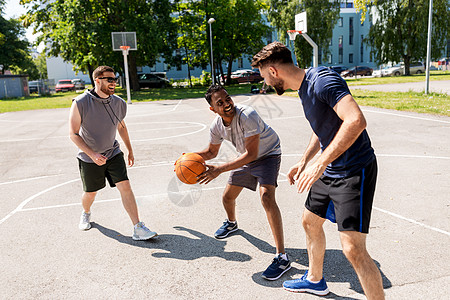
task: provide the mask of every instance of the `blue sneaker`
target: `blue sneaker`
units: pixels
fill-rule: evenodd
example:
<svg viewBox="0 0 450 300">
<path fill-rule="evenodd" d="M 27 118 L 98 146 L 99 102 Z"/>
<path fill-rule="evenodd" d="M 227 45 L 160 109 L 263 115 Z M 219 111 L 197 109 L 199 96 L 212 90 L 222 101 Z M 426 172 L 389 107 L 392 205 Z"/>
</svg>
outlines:
<svg viewBox="0 0 450 300">
<path fill-rule="evenodd" d="M 214 235 L 216 239 L 221 239 L 226 238 L 229 234 L 238 230 L 238 227 L 237 222 L 233 223 L 231 222 L 227 219 L 220 228 L 216 231 Z"/>
<path fill-rule="evenodd" d="M 272 264 L 265 270 L 261 276 L 265 279 L 268 280 L 276 280 L 278 279 L 286 272 L 291 268 L 291 264 L 286 253 L 287 260 L 283 259 L 281 255 L 282 254 L 278 254 L 273 260 Z"/>
<path fill-rule="evenodd" d="M 283 284 L 283 288 L 289 291 L 294 292 L 306 292 L 322 296 L 329 294 L 329 290 L 325 281 L 323 277 L 319 283 L 313 283 L 308 280 L 307 279 L 307 272 L 308 274 L 307 270 L 304 275 L 299 279 L 285 281 Z"/>
</svg>

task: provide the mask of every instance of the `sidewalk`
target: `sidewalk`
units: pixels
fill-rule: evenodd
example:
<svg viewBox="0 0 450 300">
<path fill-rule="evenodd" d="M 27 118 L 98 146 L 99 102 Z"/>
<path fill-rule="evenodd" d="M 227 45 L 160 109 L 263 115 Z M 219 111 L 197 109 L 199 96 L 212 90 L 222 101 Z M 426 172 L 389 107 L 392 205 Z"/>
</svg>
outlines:
<svg viewBox="0 0 450 300">
<path fill-rule="evenodd" d="M 407 91 L 424 92 L 425 90 L 425 81 L 421 82 L 416 82 L 404 83 L 390 84 L 370 85 L 352 86 L 348 86 L 352 89 L 360 89 L 376 91 L 388 91 L 409 92 Z M 450 95 L 450 80 L 443 81 L 431 81 L 429 86 L 431 92 L 441 93 L 445 93 Z"/>
</svg>

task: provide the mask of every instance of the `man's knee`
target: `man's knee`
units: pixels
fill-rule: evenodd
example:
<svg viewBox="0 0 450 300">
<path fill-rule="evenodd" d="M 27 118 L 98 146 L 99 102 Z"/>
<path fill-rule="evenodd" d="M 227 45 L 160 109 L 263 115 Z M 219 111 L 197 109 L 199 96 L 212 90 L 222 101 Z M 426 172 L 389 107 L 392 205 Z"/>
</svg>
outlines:
<svg viewBox="0 0 450 300">
<path fill-rule="evenodd" d="M 117 181 L 116 185 L 120 192 L 131 192 L 131 187 L 130 182 L 129 180 L 126 180 L 118 182 Z"/>
<path fill-rule="evenodd" d="M 275 193 L 274 189 L 262 188 L 261 187 L 260 193 L 261 198 L 261 202 L 264 208 L 267 210 L 273 209 L 277 207 L 276 201 L 275 198 Z"/>
<path fill-rule="evenodd" d="M 322 230 L 322 226 L 325 220 L 325 219 L 322 218 L 313 213 L 307 209 L 305 207 L 305 209 L 302 216 L 302 225 L 306 232 L 309 232 Z"/>
<path fill-rule="evenodd" d="M 84 198 L 90 199 L 94 199 L 96 196 L 97 192 L 84 192 Z"/>
<path fill-rule="evenodd" d="M 345 239 L 342 239 L 342 248 L 343 252 L 346 257 L 352 264 L 360 262 L 370 257 L 367 252 L 364 241 L 358 238 L 356 239 L 343 238 Z"/>
</svg>

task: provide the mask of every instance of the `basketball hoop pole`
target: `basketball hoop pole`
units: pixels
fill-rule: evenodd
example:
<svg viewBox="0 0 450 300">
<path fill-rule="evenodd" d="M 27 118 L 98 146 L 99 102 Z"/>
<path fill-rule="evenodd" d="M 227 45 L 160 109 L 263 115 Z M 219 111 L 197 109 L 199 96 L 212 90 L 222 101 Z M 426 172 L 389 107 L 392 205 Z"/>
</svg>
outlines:
<svg viewBox="0 0 450 300">
<path fill-rule="evenodd" d="M 306 34 L 308 33 L 304 33 L 301 31 L 292 30 L 288 30 L 287 32 L 289 35 L 290 40 L 295 41 L 296 36 L 298 35 L 302 35 L 306 40 L 313 48 L 313 67 L 318 67 L 318 47 L 316 43 Z M 294 50 L 295 48 L 295 43 L 294 45 Z"/>
<path fill-rule="evenodd" d="M 131 97 L 129 81 L 128 64 L 127 58 L 130 46 L 121 46 L 122 51 L 124 58 L 125 80 L 126 79 L 127 98 L 127 102 L 128 104 L 132 104 Z"/>
</svg>

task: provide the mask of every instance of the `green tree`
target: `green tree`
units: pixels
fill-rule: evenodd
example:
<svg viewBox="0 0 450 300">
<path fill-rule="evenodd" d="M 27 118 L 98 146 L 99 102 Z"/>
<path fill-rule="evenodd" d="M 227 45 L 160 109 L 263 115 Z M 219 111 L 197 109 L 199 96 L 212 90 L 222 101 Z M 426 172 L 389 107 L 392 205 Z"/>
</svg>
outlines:
<svg viewBox="0 0 450 300">
<path fill-rule="evenodd" d="M 152 1 L 136 0 L 123 1 L 119 0 L 100 1 L 92 0 L 57 0 L 53 1 L 39 0 L 21 0 L 28 8 L 28 12 L 23 19 L 25 26 L 33 26 L 35 32 L 41 32 L 38 42 L 44 42 L 48 47 L 48 54 L 54 56 L 60 56 L 65 60 L 71 62 L 76 70 L 88 71 L 90 76 L 97 65 L 109 65 L 123 72 L 123 57 L 120 51 L 112 52 L 111 32 L 136 32 L 138 47 L 138 51 L 130 51 L 128 59 L 130 76 L 130 84 L 134 91 L 139 89 L 137 73 L 137 66 L 154 64 L 161 55 L 171 55 L 171 48 L 174 44 L 173 26 L 170 18 L 171 6 L 171 1 L 167 0 Z"/>
<path fill-rule="evenodd" d="M 5 70 L 9 70 L 18 71 L 32 68 L 32 62 L 29 49 L 30 45 L 25 36 L 25 31 L 19 20 L 13 19 L 6 20 L 1 14 L 0 17 L 0 56 L 1 74 L 4 74 Z"/>
<path fill-rule="evenodd" d="M 43 51 L 34 59 L 34 63 L 36 66 L 39 73 L 39 77 L 43 79 L 48 79 L 47 69 L 46 60 L 47 57 L 44 51 Z"/>
<path fill-rule="evenodd" d="M 405 74 L 409 75 L 409 66 L 412 61 L 417 61 L 424 60 L 426 56 L 427 46 L 428 20 L 429 0 L 378 0 L 375 7 L 376 11 L 372 26 L 366 39 L 366 41 L 372 48 L 375 59 L 378 63 L 386 63 L 403 61 L 405 65 Z M 433 13 L 432 18 L 433 22 L 431 43 L 432 47 L 431 55 L 433 59 L 438 59 L 442 54 L 450 34 L 449 29 L 450 15 L 449 4 L 448 0 L 434 0 L 433 5 Z"/>
<path fill-rule="evenodd" d="M 201 2 L 193 0 L 188 1 L 175 1 L 175 16 L 173 20 L 177 30 L 177 52 L 173 58 L 173 64 L 179 66 L 186 63 L 188 72 L 187 76 L 189 80 L 190 86 L 192 86 L 190 71 L 192 67 L 205 66 L 205 68 L 209 61 L 208 44 L 206 38 L 207 24 L 205 21 L 205 13 L 201 8 Z"/>
<path fill-rule="evenodd" d="M 269 7 L 268 15 L 268 19 L 277 30 L 280 40 L 286 40 L 287 32 L 285 31 L 295 29 L 295 15 L 306 10 L 307 16 L 308 31 L 307 33 L 323 52 L 324 55 L 328 54 L 329 43 L 332 37 L 333 29 L 337 23 L 339 16 L 341 1 L 337 0 L 268 0 Z M 312 62 L 312 48 L 308 42 L 303 38 L 297 36 L 295 43 L 295 54 L 299 66 L 304 67 L 310 66 Z"/>
<path fill-rule="evenodd" d="M 264 46 L 263 39 L 267 37 L 271 31 L 270 27 L 265 24 L 262 13 L 269 8 L 264 1 L 258 0 L 217 0 L 213 1 L 209 1 L 205 8 L 207 19 L 212 16 L 216 21 L 213 25 L 213 47 L 215 64 L 221 68 L 223 62 L 227 63 L 227 80 L 226 84 L 230 84 L 233 62 L 234 60 L 245 55 L 253 56 L 257 52 Z"/>
</svg>

